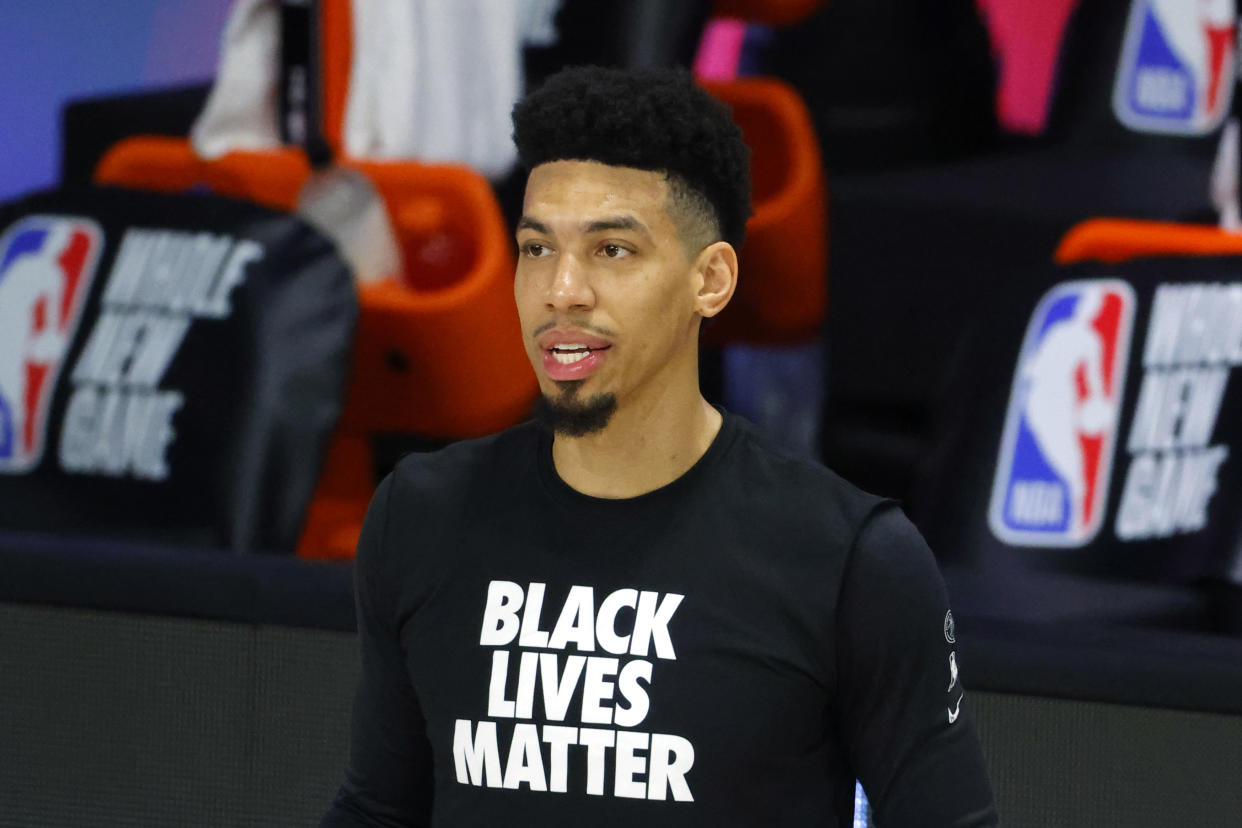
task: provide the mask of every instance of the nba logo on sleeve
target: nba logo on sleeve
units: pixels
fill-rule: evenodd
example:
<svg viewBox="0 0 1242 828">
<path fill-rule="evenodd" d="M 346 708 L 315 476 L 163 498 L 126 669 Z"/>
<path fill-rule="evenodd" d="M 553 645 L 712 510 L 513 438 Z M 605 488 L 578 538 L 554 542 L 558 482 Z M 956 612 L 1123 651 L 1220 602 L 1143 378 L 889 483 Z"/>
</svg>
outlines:
<svg viewBox="0 0 1242 828">
<path fill-rule="evenodd" d="M 101 250 L 103 235 L 97 224 L 86 219 L 51 216 L 30 216 L 9 227 L 0 240 L 0 473 L 26 473 L 40 462 L 45 445 L 48 411 L 62 364 L 67 355 Z"/>
<path fill-rule="evenodd" d="M 1120 280 L 1086 280 L 1061 283 L 1050 290 L 1040 301 L 1026 331 L 1011 391 L 989 513 L 989 524 L 997 538 L 1014 545 L 1072 547 L 1087 544 L 1099 530 L 1107 502 L 1107 492 L 1130 341 L 1130 333 L 1135 301 L 1130 285 Z"/>
<path fill-rule="evenodd" d="M 1113 102 L 1115 114 L 1124 125 L 1137 131 L 1191 136 L 1208 134 L 1219 126 L 1229 108 L 1235 74 L 1234 64 L 1236 11 L 1235 0 L 1133 0 L 1114 87 Z"/>
</svg>

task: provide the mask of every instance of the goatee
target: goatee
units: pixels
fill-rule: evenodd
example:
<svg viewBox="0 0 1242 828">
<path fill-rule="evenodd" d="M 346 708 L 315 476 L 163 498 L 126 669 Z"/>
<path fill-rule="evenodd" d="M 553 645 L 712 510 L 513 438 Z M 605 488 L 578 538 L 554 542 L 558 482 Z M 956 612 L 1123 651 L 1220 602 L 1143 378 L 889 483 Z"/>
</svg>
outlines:
<svg viewBox="0 0 1242 828">
<path fill-rule="evenodd" d="M 535 402 L 535 415 L 537 422 L 545 429 L 557 435 L 568 437 L 580 437 L 600 432 L 606 427 L 617 407 L 616 396 L 612 393 L 602 393 L 585 400 L 579 400 L 576 395 L 580 381 L 560 381 L 555 383 L 562 392 L 557 398 L 543 393 Z"/>
</svg>

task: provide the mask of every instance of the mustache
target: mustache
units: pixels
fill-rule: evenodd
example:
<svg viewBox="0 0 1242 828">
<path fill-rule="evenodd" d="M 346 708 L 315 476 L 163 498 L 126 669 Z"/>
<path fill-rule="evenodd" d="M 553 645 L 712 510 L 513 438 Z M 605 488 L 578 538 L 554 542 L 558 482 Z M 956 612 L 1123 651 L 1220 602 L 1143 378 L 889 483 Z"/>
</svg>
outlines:
<svg viewBox="0 0 1242 828">
<path fill-rule="evenodd" d="M 615 335 L 613 331 L 605 327 L 583 322 L 576 322 L 569 319 L 569 324 L 573 327 L 605 337 L 610 338 Z M 556 327 L 564 321 L 554 319 L 539 325 L 531 334 L 532 337 L 537 337 L 543 333 Z"/>
</svg>

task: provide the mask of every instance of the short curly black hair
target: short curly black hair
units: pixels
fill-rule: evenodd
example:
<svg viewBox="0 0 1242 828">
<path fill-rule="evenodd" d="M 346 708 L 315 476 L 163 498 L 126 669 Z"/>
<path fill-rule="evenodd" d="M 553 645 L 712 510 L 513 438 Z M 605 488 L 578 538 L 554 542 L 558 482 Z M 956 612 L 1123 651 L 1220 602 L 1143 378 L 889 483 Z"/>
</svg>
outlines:
<svg viewBox="0 0 1242 828">
<path fill-rule="evenodd" d="M 670 199 L 683 215 L 705 220 L 696 223 L 707 228 L 702 246 L 721 239 L 739 249 L 744 239 L 746 222 L 752 213 L 749 162 L 750 152 L 727 106 L 696 85 L 688 72 L 681 69 L 626 70 L 594 66 L 577 66 L 559 71 L 516 105 L 513 110 L 514 138 L 521 164 L 529 171 L 540 164 L 558 160 L 583 160 L 665 173 L 670 185 Z"/>
</svg>

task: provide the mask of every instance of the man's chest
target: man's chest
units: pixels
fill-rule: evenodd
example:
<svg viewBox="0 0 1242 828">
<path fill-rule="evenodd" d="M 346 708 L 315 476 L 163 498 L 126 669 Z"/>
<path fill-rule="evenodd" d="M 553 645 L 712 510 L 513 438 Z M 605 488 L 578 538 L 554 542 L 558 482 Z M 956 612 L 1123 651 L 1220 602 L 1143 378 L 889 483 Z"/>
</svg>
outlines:
<svg viewBox="0 0 1242 828">
<path fill-rule="evenodd" d="M 793 586 L 811 573 L 778 571 L 749 564 L 762 550 L 716 550 L 710 566 L 699 555 L 683 556 L 674 545 L 623 560 L 570 556 L 518 544 L 495 554 L 471 551 L 404 623 L 402 635 L 407 665 L 421 704 L 440 777 L 458 785 L 662 801 L 693 801 L 700 785 L 746 784 L 758 768 L 774 767 L 817 752 L 831 738 L 828 712 L 831 702 L 830 606 L 814 606 Z"/>
</svg>

